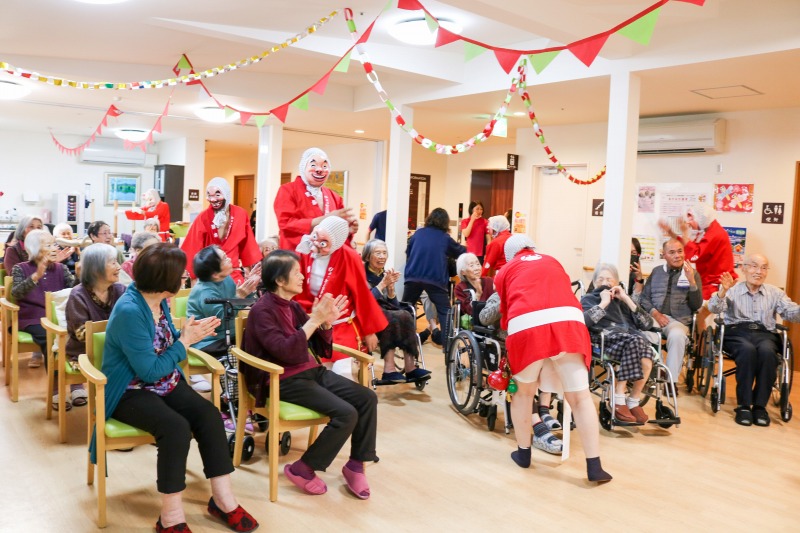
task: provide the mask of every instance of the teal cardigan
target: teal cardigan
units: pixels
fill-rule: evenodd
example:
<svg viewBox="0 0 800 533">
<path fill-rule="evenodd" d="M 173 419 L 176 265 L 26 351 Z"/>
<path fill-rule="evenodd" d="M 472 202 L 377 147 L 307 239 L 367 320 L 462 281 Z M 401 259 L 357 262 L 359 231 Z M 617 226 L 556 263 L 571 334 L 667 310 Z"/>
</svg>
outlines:
<svg viewBox="0 0 800 533">
<path fill-rule="evenodd" d="M 155 335 L 155 325 L 151 310 L 134 282 L 114 305 L 106 330 L 106 337 L 101 371 L 106 375 L 108 381 L 105 390 L 105 409 L 106 419 L 111 418 L 128 385 L 134 377 L 138 377 L 146 383 L 153 383 L 172 372 L 176 368 L 183 374 L 178 363 L 187 357 L 186 350 L 183 343 L 178 342 L 180 334 L 174 327 L 166 300 L 162 300 L 161 306 L 173 334 L 174 342 L 162 355 L 157 355 L 153 347 Z M 92 462 L 96 464 L 96 435 L 93 434 L 89 450 L 91 454 Z"/>
</svg>

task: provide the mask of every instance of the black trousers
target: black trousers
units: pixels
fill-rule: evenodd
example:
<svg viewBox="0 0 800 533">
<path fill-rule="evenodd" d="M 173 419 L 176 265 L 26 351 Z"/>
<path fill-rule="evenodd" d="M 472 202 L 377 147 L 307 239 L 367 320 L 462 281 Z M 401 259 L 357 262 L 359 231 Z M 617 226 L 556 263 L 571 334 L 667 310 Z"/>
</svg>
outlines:
<svg viewBox="0 0 800 533">
<path fill-rule="evenodd" d="M 448 316 L 451 309 L 449 295 L 447 289 L 434 284 L 426 283 L 422 282 L 406 281 L 404 285 L 403 301 L 415 305 L 424 290 L 436 308 L 441 330 L 443 334 L 449 331 L 448 326 Z"/>
<path fill-rule="evenodd" d="M 225 430 L 219 411 L 211 402 L 202 397 L 181 378 L 174 391 L 163 397 L 144 389 L 129 390 L 124 393 L 112 416 L 116 419 L 152 434 L 155 438 L 158 451 L 157 464 L 157 488 L 161 494 L 171 494 L 185 490 L 186 464 L 192 435 L 198 443 L 206 478 L 211 478 L 229 474 L 234 470 L 230 456 Z"/>
<path fill-rule="evenodd" d="M 370 389 L 332 372 L 321 366 L 300 373 L 280 381 L 280 400 L 292 403 L 311 409 L 330 417 L 330 421 L 301 458 L 311 469 L 324 471 L 332 462 L 347 440 L 352 434 L 350 458 L 360 461 L 374 461 L 376 457 L 377 395 Z"/>
<path fill-rule="evenodd" d="M 40 350 L 44 357 L 45 368 L 47 368 L 47 359 L 46 355 L 47 351 L 47 336 L 45 328 L 39 324 L 32 324 L 22 329 L 26 332 L 30 334 L 35 344 L 39 346 Z"/>
<path fill-rule="evenodd" d="M 778 357 L 782 344 L 778 335 L 765 331 L 725 327 L 724 349 L 735 361 L 737 368 L 736 373 L 737 385 L 736 392 L 738 405 L 767 407 L 777 375 Z"/>
</svg>

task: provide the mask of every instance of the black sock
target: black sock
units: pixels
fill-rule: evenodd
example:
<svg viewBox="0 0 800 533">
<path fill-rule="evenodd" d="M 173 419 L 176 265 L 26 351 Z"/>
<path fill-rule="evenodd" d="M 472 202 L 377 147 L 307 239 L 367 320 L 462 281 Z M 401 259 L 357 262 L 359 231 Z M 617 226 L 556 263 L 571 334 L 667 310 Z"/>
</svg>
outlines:
<svg viewBox="0 0 800 533">
<path fill-rule="evenodd" d="M 523 468 L 528 468 L 531 463 L 531 448 L 526 448 L 518 447 L 517 451 L 511 453 L 511 457 L 514 462 L 519 466 Z"/>
<path fill-rule="evenodd" d="M 589 481 L 601 483 L 607 482 L 614 478 L 610 474 L 603 470 L 599 456 L 594 458 L 586 458 L 587 468 L 587 474 Z"/>
</svg>

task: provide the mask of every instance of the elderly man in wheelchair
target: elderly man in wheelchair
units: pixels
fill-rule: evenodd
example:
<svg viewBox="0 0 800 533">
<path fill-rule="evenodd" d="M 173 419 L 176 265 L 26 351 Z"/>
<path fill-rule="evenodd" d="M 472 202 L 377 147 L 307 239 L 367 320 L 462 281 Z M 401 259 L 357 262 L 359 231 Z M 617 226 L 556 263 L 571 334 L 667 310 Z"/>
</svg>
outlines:
<svg viewBox="0 0 800 533">
<path fill-rule="evenodd" d="M 661 334 L 666 340 L 667 357 L 665 362 L 676 385 L 677 384 L 693 328 L 694 315 L 703 303 L 701 277 L 685 259 L 683 244 L 678 239 L 672 238 L 663 243 L 662 248 L 665 264 L 654 267 L 642 291 L 638 296 L 638 303 L 653 319 L 661 329 Z M 691 392 L 693 377 L 687 369 L 687 387 Z M 677 394 L 676 388 L 672 393 Z"/>
<path fill-rule="evenodd" d="M 791 417 L 791 406 L 788 401 L 792 379 L 792 350 L 783 326 L 776 324 L 775 314 L 779 315 L 786 321 L 800 322 L 800 306 L 789 298 L 783 290 L 765 283 L 769 268 L 769 261 L 764 255 L 754 254 L 746 257 L 743 268 L 746 280 L 736 283 L 730 274 L 724 272 L 720 278 L 720 288 L 711 298 L 708 305 L 711 312 L 723 314 L 722 319 L 718 318 L 720 340 L 722 348 L 735 362 L 737 408 L 735 410 L 735 423 L 746 426 L 755 425 L 770 426 L 770 418 L 766 409 L 773 387 L 777 385 L 782 418 L 787 422 Z M 720 357 L 718 363 L 717 377 L 720 383 L 724 383 Z M 724 384 L 719 391 L 724 401 Z M 782 330 L 783 341 L 777 330 Z"/>
</svg>

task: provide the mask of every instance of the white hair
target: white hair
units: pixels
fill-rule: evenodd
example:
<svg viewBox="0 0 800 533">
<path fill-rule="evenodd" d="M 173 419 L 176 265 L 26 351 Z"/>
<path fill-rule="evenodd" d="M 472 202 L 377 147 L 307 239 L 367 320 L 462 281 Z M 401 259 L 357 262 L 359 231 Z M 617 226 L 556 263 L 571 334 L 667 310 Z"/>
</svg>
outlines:
<svg viewBox="0 0 800 533">
<path fill-rule="evenodd" d="M 41 244 L 45 237 L 50 236 L 49 230 L 45 227 L 44 229 L 31 230 L 25 238 L 24 245 L 31 261 L 35 260 L 38 256 L 42 248 Z"/>
<path fill-rule="evenodd" d="M 60 223 L 56 225 L 55 225 L 53 229 L 53 235 L 56 236 L 60 236 L 61 233 L 68 230 L 71 234 L 73 233 L 72 228 L 69 224 L 65 223 Z"/>
<path fill-rule="evenodd" d="M 467 252 L 467 253 L 462 254 L 457 258 L 456 265 L 456 271 L 460 277 L 467 267 L 467 263 L 472 259 L 478 260 L 477 256 L 475 254 Z"/>
</svg>

